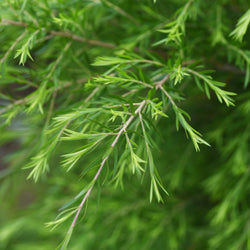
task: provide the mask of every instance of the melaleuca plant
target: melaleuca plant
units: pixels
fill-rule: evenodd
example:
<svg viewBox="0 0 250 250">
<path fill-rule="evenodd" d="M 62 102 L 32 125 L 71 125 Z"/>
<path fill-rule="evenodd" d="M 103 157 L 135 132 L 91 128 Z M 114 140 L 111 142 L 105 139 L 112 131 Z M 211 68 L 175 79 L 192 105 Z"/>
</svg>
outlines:
<svg viewBox="0 0 250 250">
<path fill-rule="evenodd" d="M 247 0 L 221 0 L 217 1 L 185 0 L 156 1 L 108 0 L 65 1 L 61 0 L 7 0 L 0 3 L 1 58 L 0 99 L 0 141 L 2 161 L 0 174 L 1 182 L 0 249 L 53 249 L 57 247 L 75 249 L 250 249 L 249 208 L 250 180 L 250 134 L 249 121 L 250 106 L 249 97 L 250 65 L 249 36 L 250 10 Z"/>
</svg>

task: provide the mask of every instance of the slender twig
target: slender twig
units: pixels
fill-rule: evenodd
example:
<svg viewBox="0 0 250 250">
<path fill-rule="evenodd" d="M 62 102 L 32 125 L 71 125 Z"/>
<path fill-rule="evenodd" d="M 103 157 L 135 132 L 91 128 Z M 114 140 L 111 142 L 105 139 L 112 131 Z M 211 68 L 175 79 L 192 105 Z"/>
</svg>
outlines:
<svg viewBox="0 0 250 250">
<path fill-rule="evenodd" d="M 177 106 L 171 96 L 163 87 L 164 83 L 169 79 L 170 75 L 168 73 L 163 79 L 159 81 L 154 84 L 156 87 L 156 89 L 161 89 L 163 92 L 168 98 L 172 104 L 173 106 Z"/>
<path fill-rule="evenodd" d="M 155 85 L 156 89 L 157 89 L 165 83 L 169 78 L 169 74 L 167 74 L 163 79 L 159 81 L 154 83 L 154 86 L 144 82 L 137 80 L 130 80 L 130 81 L 138 83 L 143 85 L 147 87 L 152 89 Z M 138 91 L 138 89 L 133 89 L 128 92 L 122 95 L 122 97 L 125 97 L 130 94 Z"/>
<path fill-rule="evenodd" d="M 74 227 L 81 211 L 84 205 L 92 190 L 94 185 L 100 174 L 104 166 L 110 155 L 110 154 L 103 159 L 99 168 L 95 176 L 94 175 L 93 183 L 86 193 L 81 202 L 78 209 L 77 210 L 76 214 L 68 231 L 67 234 L 69 234 Z M 144 101 L 141 102 L 139 107 L 136 109 L 135 114 L 135 115 L 131 115 L 129 119 L 127 121 L 122 127 L 118 133 L 116 137 L 111 145 L 111 148 L 114 148 L 118 141 L 121 135 L 125 132 L 127 127 L 128 127 L 135 117 L 135 116 L 136 115 L 139 114 L 146 103 L 145 99 Z M 64 247 L 65 243 L 65 241 L 63 245 Z"/>
<path fill-rule="evenodd" d="M 149 84 L 142 81 L 133 79 L 129 79 L 130 82 L 133 82 L 141 84 L 149 88 L 153 88 L 153 86 Z"/>
<path fill-rule="evenodd" d="M 111 146 L 113 148 L 116 144 L 119 139 L 119 138 L 124 131 L 125 131 L 128 126 L 132 121 L 134 119 L 135 115 L 132 115 L 123 126 L 121 130 L 119 132 L 117 136 L 113 142 Z M 136 109 L 135 114 L 138 114 L 141 110 L 145 104 L 146 102 L 145 100 L 141 102 L 140 106 Z"/>
<path fill-rule="evenodd" d="M 114 44 L 113 44 L 100 41 L 96 40 L 86 40 L 86 42 L 87 44 L 97 46 L 109 48 L 115 48 L 118 46 Z"/>
<path fill-rule="evenodd" d="M 129 91 L 122 95 L 122 97 L 125 97 L 129 95 L 138 91 L 138 89 L 133 89 Z"/>
<path fill-rule="evenodd" d="M 97 86 L 92 92 L 85 100 L 84 102 L 87 103 L 95 94 L 95 92 L 96 94 L 99 89 Z"/>
<path fill-rule="evenodd" d="M 70 119 L 68 122 L 67 120 L 67 122 L 63 128 L 62 128 L 57 136 L 57 139 L 59 139 L 64 131 L 69 125 L 71 121 Z"/>
<path fill-rule="evenodd" d="M 50 34 L 46 36 L 36 40 L 37 45 L 38 44 L 44 41 L 51 39 L 53 37 L 55 36 L 51 34 Z"/>
<path fill-rule="evenodd" d="M 0 60 L 0 64 L 4 62 L 8 56 L 9 54 L 15 47 L 25 35 L 27 32 L 27 30 L 25 30 L 16 40 L 12 45 L 7 51 L 2 59 Z"/>
<path fill-rule="evenodd" d="M 83 37 L 73 34 L 69 32 L 59 31 L 52 30 L 48 32 L 51 36 L 47 37 L 49 38 L 52 36 L 58 36 L 71 38 L 73 40 L 81 42 L 84 42 L 90 45 L 103 47 L 110 48 L 114 48 L 118 47 L 114 44 L 108 43 L 102 41 L 87 39 Z M 11 20 L 6 19 L 2 19 L 0 25 L 10 25 L 19 26 L 27 28 L 29 24 L 25 23 Z"/>
<path fill-rule="evenodd" d="M 81 42 L 84 42 L 90 45 L 98 46 L 102 47 L 111 48 L 116 48 L 117 46 L 113 44 L 100 41 L 97 40 L 93 40 L 87 39 L 83 37 L 76 35 L 73 34 L 69 32 L 57 31 L 51 30 L 53 31 L 49 31 L 50 34 L 54 36 L 58 36 L 71 38 L 73 40 Z"/>
<path fill-rule="evenodd" d="M 37 21 L 29 12 L 25 10 L 24 13 L 26 16 L 30 16 L 29 17 L 32 21 L 36 27 L 39 27 L 39 23 Z"/>
<path fill-rule="evenodd" d="M 44 129 L 44 131 L 47 127 L 49 123 L 50 117 L 51 119 L 52 112 L 54 108 L 56 96 L 57 95 L 57 91 L 56 89 L 53 91 L 51 103 L 49 108 L 48 113 L 45 124 Z"/>
<path fill-rule="evenodd" d="M 159 87 L 168 98 L 171 103 L 173 106 L 178 106 L 176 104 L 170 95 L 163 87 L 164 86 L 159 86 Z"/>
<path fill-rule="evenodd" d="M 8 4 L 9 8 L 16 17 L 19 18 L 19 16 L 15 10 L 9 2 L 8 0 Z"/>
<path fill-rule="evenodd" d="M 132 104 L 124 103 L 126 104 L 115 105 L 109 106 L 105 106 L 105 108 L 113 108 L 118 107 L 129 106 Z M 131 105 L 137 106 L 141 104 L 142 103 L 134 103 Z"/>
<path fill-rule="evenodd" d="M 60 85 L 62 86 L 59 86 L 55 88 L 57 91 L 71 86 L 75 84 L 81 85 L 81 84 L 85 83 L 90 79 L 92 78 L 83 78 L 73 81 L 63 82 L 65 81 L 57 81 L 62 84 Z"/>
<path fill-rule="evenodd" d="M 2 114 L 16 105 L 22 104 L 26 104 L 28 101 L 32 99 L 31 96 L 30 98 L 26 98 L 14 101 L 13 103 L 4 108 L 0 110 L 0 115 Z"/>
<path fill-rule="evenodd" d="M 163 79 L 159 81 L 154 84 L 156 86 L 156 90 L 157 89 L 163 86 L 164 83 L 169 79 L 170 75 L 168 73 Z"/>
<path fill-rule="evenodd" d="M 81 203 L 74 218 L 70 227 L 68 231 L 68 233 L 70 232 L 75 225 L 82 208 L 86 200 L 90 194 L 92 190 L 93 186 L 93 184 L 88 190 L 83 199 L 81 202 Z M 94 181 L 96 181 L 99 176 L 102 169 L 104 165 L 108 158 L 108 156 L 106 156 L 103 160 L 94 178 Z"/>
<path fill-rule="evenodd" d="M 4 19 L 3 18 L 0 24 L 1 25 L 11 25 L 25 27 L 25 28 L 28 27 L 28 24 L 22 22 L 10 20 Z"/>
</svg>

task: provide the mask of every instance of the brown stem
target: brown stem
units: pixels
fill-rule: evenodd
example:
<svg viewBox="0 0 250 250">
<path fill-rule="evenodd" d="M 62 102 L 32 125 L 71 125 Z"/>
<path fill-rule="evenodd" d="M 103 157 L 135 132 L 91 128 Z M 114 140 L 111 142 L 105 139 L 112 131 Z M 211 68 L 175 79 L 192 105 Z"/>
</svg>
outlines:
<svg viewBox="0 0 250 250">
<path fill-rule="evenodd" d="M 25 28 L 28 27 L 28 24 L 22 22 L 10 20 L 4 19 L 3 18 L 0 24 L 1 26 L 1 24 L 6 25 L 11 25 L 25 27 Z"/>
<path fill-rule="evenodd" d="M 72 39 L 73 40 L 81 42 L 85 42 L 90 45 L 103 47 L 110 48 L 116 48 L 117 46 L 113 44 L 100 41 L 96 40 L 90 40 L 80 36 L 75 35 L 69 32 L 55 31 L 53 30 L 49 32 L 51 35 L 56 36 L 67 37 Z"/>
</svg>

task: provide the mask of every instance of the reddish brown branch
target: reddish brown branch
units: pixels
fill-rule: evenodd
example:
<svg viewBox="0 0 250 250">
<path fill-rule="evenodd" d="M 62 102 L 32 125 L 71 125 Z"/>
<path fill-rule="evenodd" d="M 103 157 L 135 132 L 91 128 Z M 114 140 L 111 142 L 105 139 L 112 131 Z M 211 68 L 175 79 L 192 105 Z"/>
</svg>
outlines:
<svg viewBox="0 0 250 250">
<path fill-rule="evenodd" d="M 103 47 L 110 48 L 114 48 L 118 47 L 114 44 L 104 42 L 96 40 L 90 40 L 80 36 L 75 35 L 69 32 L 56 31 L 52 30 L 54 31 L 50 31 L 49 33 L 54 36 L 58 36 L 71 38 L 73 40 L 81 42 L 84 42 L 90 45 L 98 46 Z"/>
<path fill-rule="evenodd" d="M 28 24 L 22 22 L 10 20 L 4 19 L 3 18 L 0 24 L 1 26 L 1 24 L 6 25 L 11 25 L 25 27 L 25 28 L 28 27 Z"/>
</svg>

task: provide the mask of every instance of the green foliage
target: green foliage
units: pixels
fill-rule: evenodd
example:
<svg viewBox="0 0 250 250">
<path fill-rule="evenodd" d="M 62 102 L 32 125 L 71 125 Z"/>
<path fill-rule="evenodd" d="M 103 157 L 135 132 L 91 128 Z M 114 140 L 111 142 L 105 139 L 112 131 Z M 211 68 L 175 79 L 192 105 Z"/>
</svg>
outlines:
<svg viewBox="0 0 250 250">
<path fill-rule="evenodd" d="M 233 36 L 234 39 L 239 41 L 242 42 L 242 40 L 247 30 L 248 26 L 250 22 L 250 9 L 248 9 L 248 10 L 239 20 L 237 24 L 237 27 L 232 31 L 230 35 Z"/>
<path fill-rule="evenodd" d="M 250 15 L 248 0 L 231 0 L 207 1 L 196 0 L 182 1 L 131 0 L 47 1 L 9 0 L 0 2 L 0 58 L 0 155 L 2 159 L 0 166 L 0 196 L 1 200 L 0 219 L 0 249 L 7 249 L 224 249 L 250 249 L 249 209 L 250 123 L 250 95 L 249 91 L 250 71 L 249 27 Z"/>
</svg>

